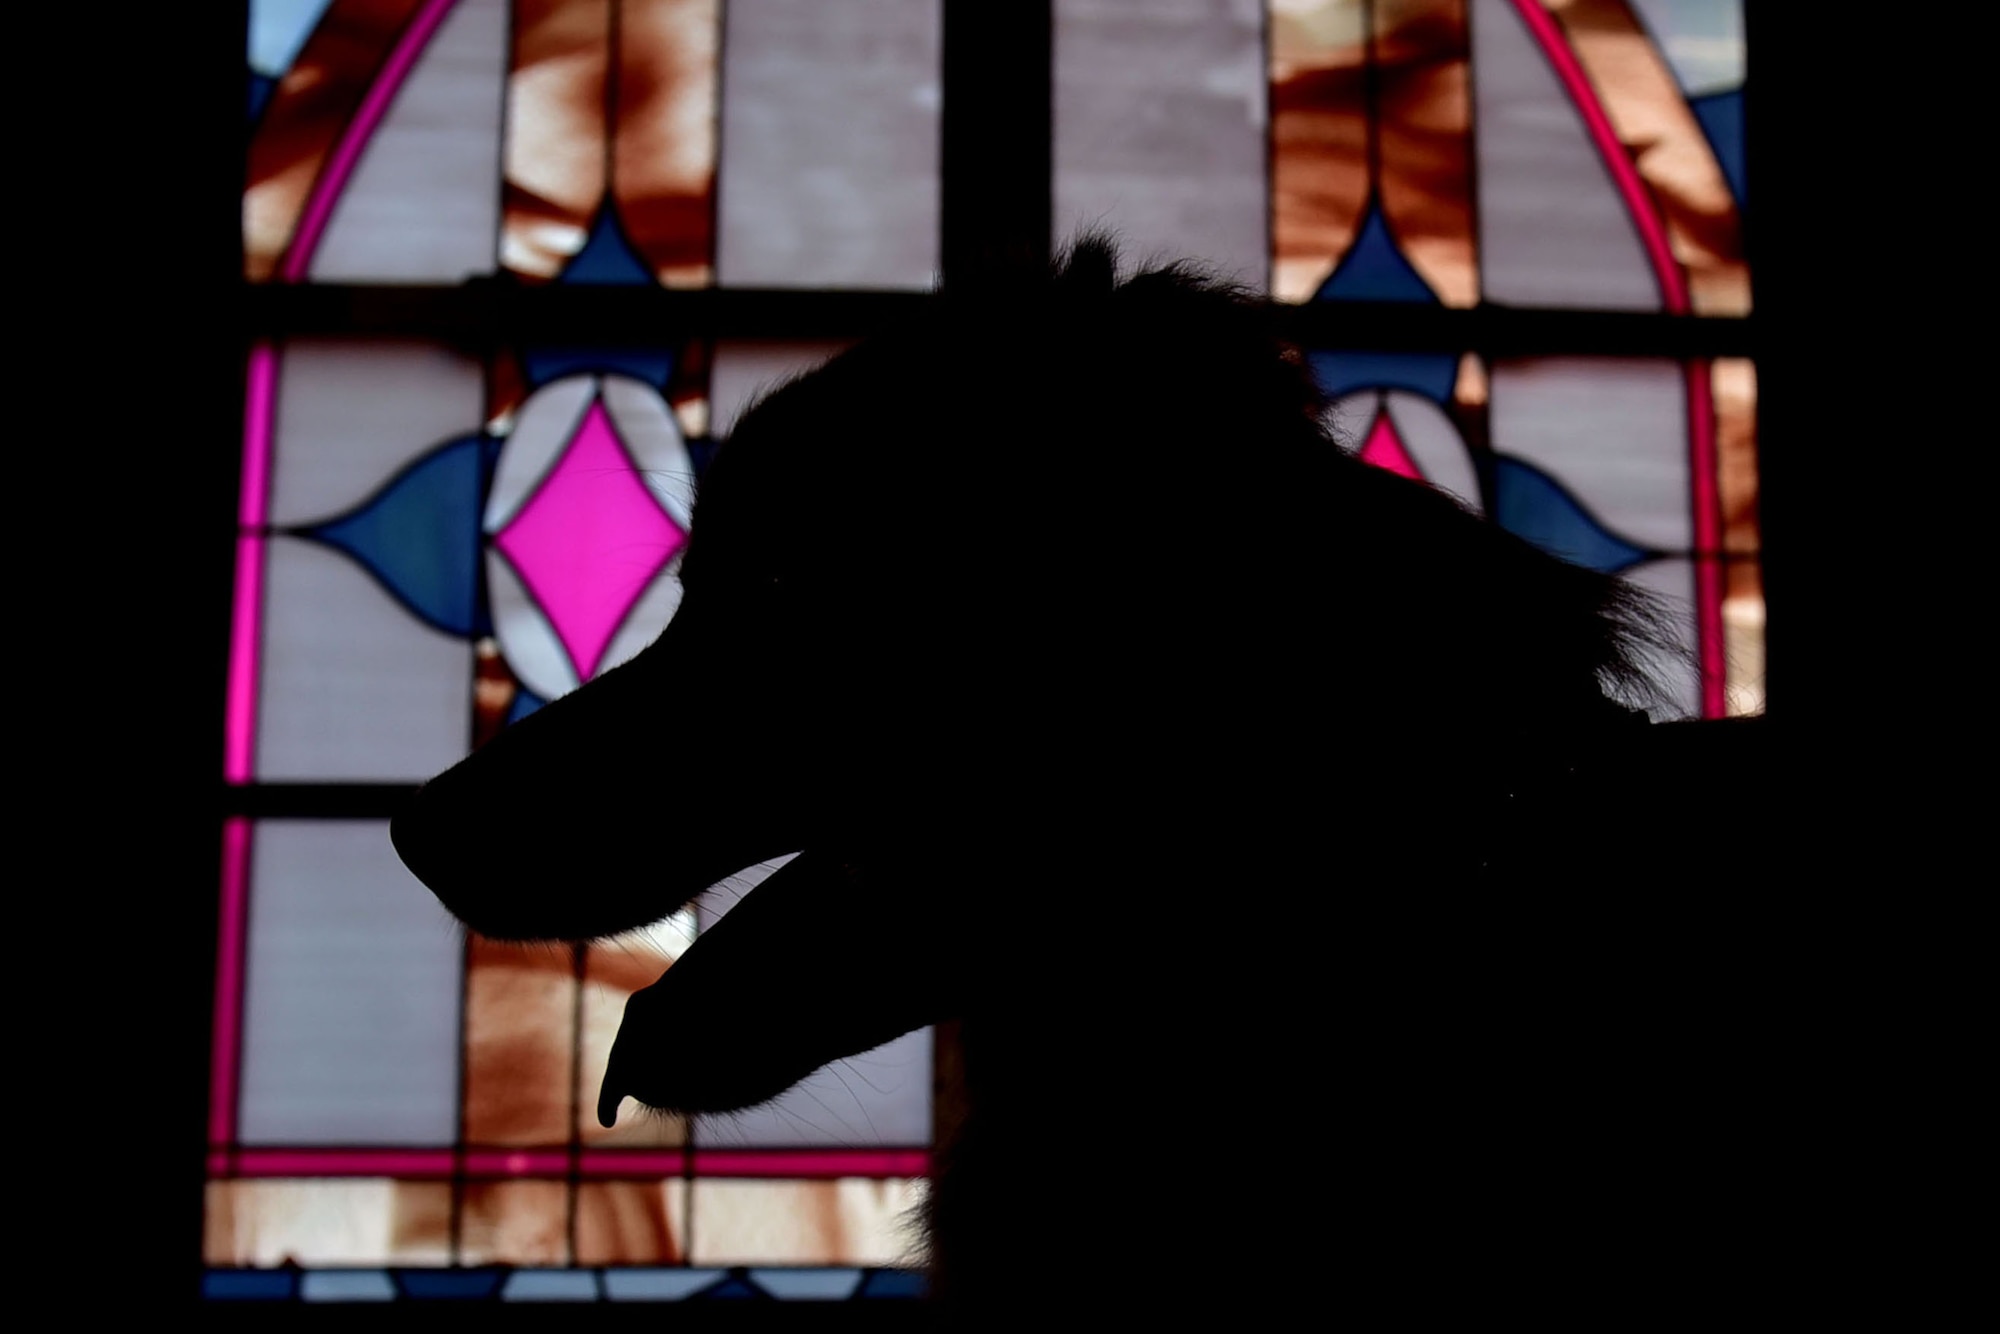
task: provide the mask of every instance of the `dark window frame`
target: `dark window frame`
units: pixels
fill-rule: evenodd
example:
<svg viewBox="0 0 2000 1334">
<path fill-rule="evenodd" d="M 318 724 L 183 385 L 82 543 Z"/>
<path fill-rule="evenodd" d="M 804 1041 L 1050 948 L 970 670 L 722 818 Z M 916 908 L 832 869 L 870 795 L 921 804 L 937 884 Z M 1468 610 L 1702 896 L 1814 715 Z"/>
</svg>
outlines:
<svg viewBox="0 0 2000 1334">
<path fill-rule="evenodd" d="M 193 1295 L 198 1282 L 208 1063 L 222 819 L 235 816 L 386 818 L 407 784 L 223 784 L 221 763 L 245 351 L 255 340 L 311 335 L 419 334 L 476 350 L 530 331 L 610 343 L 753 336 L 783 339 L 855 337 L 900 320 L 928 298 L 915 293 L 530 287 L 501 277 L 439 288 L 254 284 L 243 281 L 239 214 L 243 173 L 242 65 L 248 0 L 165 16 L 178 78 L 200 87 L 157 128 L 194 148 L 176 160 L 133 167 L 139 197 L 194 201 L 158 229 L 168 265 L 186 257 L 127 318 L 168 349 L 137 377 L 137 392 L 181 397 L 177 495 L 193 498 L 164 558 L 184 578 L 178 606 L 142 609 L 135 633 L 167 647 L 155 668 L 159 692 L 178 704 L 133 780 L 151 807 L 138 818 L 137 849 L 110 862 L 133 883 L 164 885 L 155 940 L 174 968 L 160 999 L 169 1032 L 186 1034 L 184 1076 L 171 1078 L 158 1214 L 162 1296 Z M 1811 471 L 1821 465 L 1788 445 L 1812 438 L 1835 419 L 1815 376 L 1815 341 L 1800 338 L 1828 270 L 1829 243 L 1799 244 L 1812 220 L 1814 160 L 1779 153 L 1778 145 L 1809 142 L 1815 117 L 1836 101 L 1809 48 L 1787 47 L 1774 10 L 1747 2 L 1746 132 L 1755 203 L 1746 220 L 1757 313 L 1741 319 L 1500 309 L 1370 308 L 1365 321 L 1338 307 L 1285 307 L 1292 336 L 1314 346 L 1409 350 L 1752 357 L 1757 361 L 1760 500 L 1767 596 L 1775 605 L 1768 651 L 1779 672 L 1775 712 L 1823 718 L 1839 689 L 1794 668 L 1830 637 L 1831 617 L 1798 575 L 1835 546 L 1825 519 L 1813 517 Z M 947 276 L 968 273 L 993 256 L 1047 255 L 1051 213 L 1051 0 L 944 0 L 940 255 Z M 202 334 L 173 343 L 198 315 Z M 159 57 L 149 50 L 134 64 L 151 71 Z"/>
</svg>

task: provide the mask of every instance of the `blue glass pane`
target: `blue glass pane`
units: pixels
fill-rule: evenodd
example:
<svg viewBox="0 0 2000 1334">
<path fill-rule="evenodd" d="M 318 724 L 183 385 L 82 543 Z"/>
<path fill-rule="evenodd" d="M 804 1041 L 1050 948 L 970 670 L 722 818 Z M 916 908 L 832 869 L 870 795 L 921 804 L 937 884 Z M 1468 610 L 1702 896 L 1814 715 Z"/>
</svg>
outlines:
<svg viewBox="0 0 2000 1334">
<path fill-rule="evenodd" d="M 869 1272 L 856 1296 L 860 1300 L 902 1300 L 919 1299 L 925 1295 L 926 1283 L 924 1275 L 917 1271 L 894 1269 L 882 1269 Z"/>
<path fill-rule="evenodd" d="M 293 1296 L 298 1276 L 297 1270 L 210 1270 L 204 1275 L 202 1289 L 205 1298 L 220 1300 L 287 1300 Z"/>
<path fill-rule="evenodd" d="M 288 71 L 329 5 L 329 0 L 253 0 L 249 10 L 247 50 L 251 69 L 275 79 L 280 78 Z"/>
<path fill-rule="evenodd" d="M 751 1279 L 764 1290 L 784 1300 L 844 1300 L 852 1296 L 861 1283 L 863 1275 L 859 1269 L 755 1269 L 750 1272 Z"/>
<path fill-rule="evenodd" d="M 675 364 L 671 352 L 653 349 L 558 348 L 545 347 L 522 351 L 522 365 L 532 389 L 572 374 L 596 372 L 626 375 L 663 390 Z"/>
<path fill-rule="evenodd" d="M 409 1297 L 422 1300 L 475 1300 L 489 1298 L 495 1294 L 504 1276 L 499 1270 L 412 1270 L 398 1271 L 396 1276 L 404 1293 Z"/>
<path fill-rule="evenodd" d="M 1381 301 L 1435 303 L 1438 297 L 1397 248 L 1376 201 L 1372 201 L 1360 232 L 1345 257 L 1315 295 L 1315 300 Z"/>
<path fill-rule="evenodd" d="M 569 262 L 557 278 L 558 283 L 589 285 L 652 285 L 652 274 L 641 259 L 636 255 L 619 224 L 615 210 L 608 201 L 600 209 L 585 245 Z"/>
<path fill-rule="evenodd" d="M 734 1275 L 699 1294 L 702 1299 L 725 1300 L 769 1300 L 768 1295 L 749 1282 L 745 1276 Z"/>
<path fill-rule="evenodd" d="M 452 635 L 469 635 L 477 629 L 476 598 L 480 548 L 480 523 L 486 455 L 483 437 L 472 436 L 450 442 L 422 456 L 352 512 L 302 530 L 302 534 L 345 552 L 363 566 L 406 608 L 432 626 Z"/>
<path fill-rule="evenodd" d="M 595 1301 L 598 1297 L 595 1273 L 587 1270 L 521 1270 L 511 1274 L 502 1292 L 503 1301 Z"/>
<path fill-rule="evenodd" d="M 1454 354 L 1390 353 L 1317 351 L 1308 353 L 1308 362 L 1322 391 L 1333 399 L 1362 388 L 1402 388 L 1424 396 L 1442 405 L 1449 401 L 1458 371 L 1458 359 Z"/>
<path fill-rule="evenodd" d="M 523 688 L 518 689 L 505 718 L 505 724 L 510 725 L 540 709 L 547 702 Z"/>
<path fill-rule="evenodd" d="M 698 437 L 685 441 L 698 481 L 704 474 L 717 449 L 717 441 L 708 437 Z"/>
<path fill-rule="evenodd" d="M 248 119 L 253 125 L 268 102 L 277 84 L 277 79 L 251 71 L 249 75 L 248 84 Z"/>
<path fill-rule="evenodd" d="M 381 1301 L 394 1299 L 396 1295 L 394 1284 L 387 1272 L 379 1270 L 323 1270 L 306 1272 L 302 1279 L 300 1294 L 305 1301 Z"/>
<path fill-rule="evenodd" d="M 1617 572 L 1654 554 L 1615 535 L 1587 511 L 1559 482 L 1534 466 L 1516 458 L 1496 454 L 1494 462 L 1494 489 L 1493 518 L 1503 527 L 1555 556 L 1605 573 Z"/>
<path fill-rule="evenodd" d="M 671 1301 L 684 1299 L 706 1287 L 724 1275 L 725 1271 L 717 1269 L 613 1269 L 604 1270 L 603 1279 L 606 1295 L 612 1300 L 653 1301 Z"/>
<path fill-rule="evenodd" d="M 1739 89 L 1694 99 L 1690 104 L 1713 150 L 1739 207 L 1747 204 L 1747 181 L 1745 167 L 1743 112 L 1743 92 Z"/>
</svg>

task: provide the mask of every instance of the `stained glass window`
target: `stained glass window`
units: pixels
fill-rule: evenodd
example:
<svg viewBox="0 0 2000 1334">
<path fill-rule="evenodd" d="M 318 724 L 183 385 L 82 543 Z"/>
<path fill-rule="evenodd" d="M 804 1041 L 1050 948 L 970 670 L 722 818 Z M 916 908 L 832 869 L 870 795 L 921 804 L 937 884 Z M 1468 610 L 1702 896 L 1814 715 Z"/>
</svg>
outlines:
<svg viewBox="0 0 2000 1334">
<path fill-rule="evenodd" d="M 204 1248 L 215 1299 L 908 1297 L 898 1219 L 920 1192 L 931 1138 L 932 1037 L 915 1033 L 744 1115 L 700 1124 L 627 1115 L 609 1132 L 587 1114 L 625 995 L 650 982 L 764 866 L 718 888 L 710 906 L 587 950 L 466 940 L 390 852 L 385 822 L 397 796 L 527 713 L 639 650 L 674 614 L 697 479 L 756 389 L 825 358 L 896 301 L 920 301 L 946 258 L 1000 224 L 952 202 L 954 185 L 1020 169 L 986 146 L 1045 138 L 1046 244 L 1088 224 L 1122 232 L 1130 257 L 1192 255 L 1285 303 L 1347 444 L 1373 463 L 1432 482 L 1550 551 L 1629 576 L 1671 598 L 1694 654 L 1677 692 L 1685 712 L 1718 715 L 1762 702 L 1754 362 L 1746 335 L 1744 61 L 1738 0 L 1061 0 L 975 16 L 922 0 L 823 5 L 749 0 L 266 0 L 251 5 L 243 270 L 257 300 L 247 351 L 224 764 L 226 778 Z M 1022 26 L 1053 95 L 982 50 L 978 23 Z"/>
<path fill-rule="evenodd" d="M 922 1031 L 811 1079 L 771 1105 L 693 1126 L 631 1107 L 609 1131 L 590 1112 L 623 1005 L 769 867 L 748 868 L 695 911 L 589 949 L 534 948 L 463 936 L 396 860 L 385 833 L 394 794 L 450 764 L 495 731 L 637 652 L 674 614 L 697 472 L 744 403 L 769 381 L 825 357 L 839 343 L 782 337 L 579 344 L 531 321 L 520 340 L 442 340 L 393 315 L 364 330 L 277 305 L 279 332 L 249 345 L 224 768 L 239 812 L 225 821 L 204 1251 L 211 1297 L 329 1300 L 495 1295 L 522 1299 L 909 1296 L 902 1219 L 915 1201 L 930 1147 L 931 1037 Z M 879 0 L 843 9 L 717 0 L 325 0 L 253 5 L 244 249 L 250 283 L 334 292 L 396 285 L 422 306 L 475 281 L 558 288 L 929 287 L 938 259 L 939 10 L 933 0 Z"/>
</svg>

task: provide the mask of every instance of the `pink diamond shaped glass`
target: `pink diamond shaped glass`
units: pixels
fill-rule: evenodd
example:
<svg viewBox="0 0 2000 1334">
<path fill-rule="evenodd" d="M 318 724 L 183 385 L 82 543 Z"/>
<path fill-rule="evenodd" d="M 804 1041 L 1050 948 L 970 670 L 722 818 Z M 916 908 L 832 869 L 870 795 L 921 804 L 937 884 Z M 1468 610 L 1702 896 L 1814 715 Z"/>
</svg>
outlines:
<svg viewBox="0 0 2000 1334">
<path fill-rule="evenodd" d="M 583 681 L 594 675 L 613 636 L 647 585 L 687 541 L 687 534 L 661 507 L 644 483 L 599 399 L 593 402 L 549 474 L 495 540 L 546 614 Z"/>
</svg>

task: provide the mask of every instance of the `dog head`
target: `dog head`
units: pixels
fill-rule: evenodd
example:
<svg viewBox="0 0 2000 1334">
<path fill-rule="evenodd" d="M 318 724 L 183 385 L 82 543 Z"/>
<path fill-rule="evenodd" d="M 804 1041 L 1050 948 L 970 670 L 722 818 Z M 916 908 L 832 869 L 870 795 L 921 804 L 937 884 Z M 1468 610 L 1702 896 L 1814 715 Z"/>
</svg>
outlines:
<svg viewBox="0 0 2000 1334">
<path fill-rule="evenodd" d="M 947 292 L 919 326 L 865 342 L 769 395 L 745 415 L 702 479 L 677 616 L 649 649 L 520 722 L 425 787 L 392 826 L 398 852 L 450 911 L 475 930 L 506 939 L 591 940 L 661 919 L 722 878 L 767 858 L 800 852 L 629 1005 L 599 1106 L 607 1125 L 622 1095 L 674 1110 L 721 1110 L 763 1101 L 822 1064 L 974 1006 L 1005 983 L 986 940 L 1063 847 L 1183 847 L 1190 867 L 1220 865 L 1238 840 L 1298 828 L 1333 801 L 1420 771 L 1442 800 L 1489 783 L 1480 759 L 1520 726 L 1603 707 L 1602 686 L 1631 678 L 1632 605 L 1617 584 L 1536 553 L 1430 489 L 1367 467 L 1329 441 L 1311 375 L 1241 294 L 1175 268 L 1120 281 L 1109 245 L 1084 242 L 1047 279 L 969 298 Z M 1125 947 L 1134 920 L 1186 906 L 1113 897 L 1065 903 L 1082 959 Z"/>
</svg>

